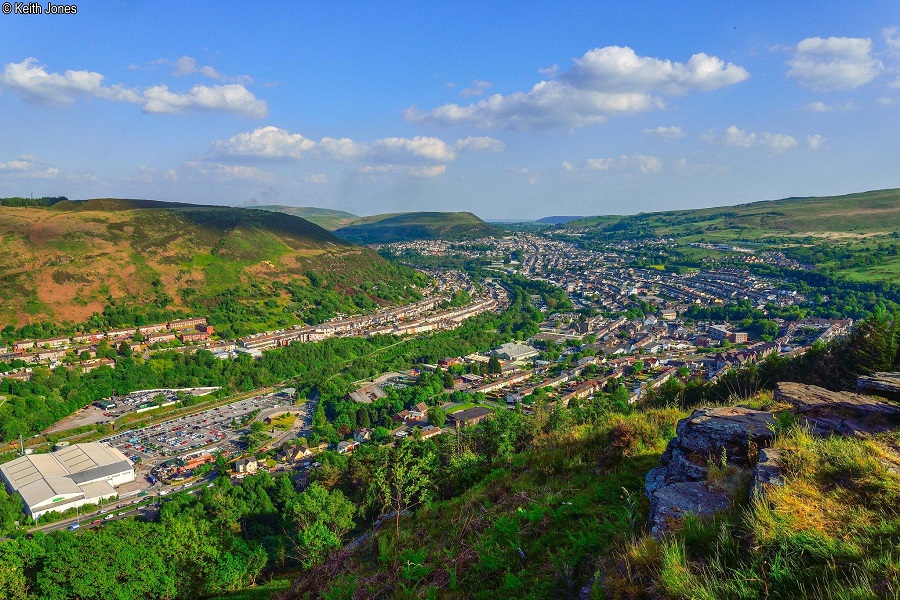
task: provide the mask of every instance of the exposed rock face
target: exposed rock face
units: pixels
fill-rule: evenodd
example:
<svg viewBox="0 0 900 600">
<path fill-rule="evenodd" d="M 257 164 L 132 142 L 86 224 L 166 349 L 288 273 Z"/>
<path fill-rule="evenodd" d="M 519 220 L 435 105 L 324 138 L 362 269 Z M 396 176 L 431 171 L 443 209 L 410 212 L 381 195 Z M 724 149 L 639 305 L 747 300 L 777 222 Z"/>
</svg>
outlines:
<svg viewBox="0 0 900 600">
<path fill-rule="evenodd" d="M 822 436 L 832 434 L 851 435 L 862 437 L 875 433 L 885 432 L 900 425 L 900 407 L 874 397 L 848 392 L 833 392 L 819 387 L 795 383 L 779 383 L 774 394 L 775 399 L 792 404 L 795 413 L 809 425 L 813 434 Z"/>
<path fill-rule="evenodd" d="M 900 373 L 878 372 L 870 376 L 859 376 L 857 379 L 857 391 L 861 393 L 878 395 L 893 400 L 900 401 Z"/>
<path fill-rule="evenodd" d="M 771 413 L 740 407 L 726 407 L 696 410 L 689 418 L 679 421 L 677 428 L 677 437 L 671 440 L 661 460 L 662 465 L 647 474 L 645 488 L 651 503 L 650 519 L 652 536 L 659 538 L 676 522 L 689 512 L 700 516 L 710 516 L 731 507 L 732 499 L 727 493 L 711 489 L 706 483 L 709 461 L 719 461 L 724 450 L 728 465 L 750 468 L 749 450 L 751 442 L 755 448 L 764 448 L 771 444 L 775 421 Z"/>
<path fill-rule="evenodd" d="M 759 459 L 753 470 L 750 492 L 752 498 L 757 497 L 764 493 L 766 486 L 780 486 L 784 484 L 781 476 L 782 470 L 780 451 L 772 448 L 765 448 L 760 450 Z"/>
<path fill-rule="evenodd" d="M 729 509 L 733 500 L 719 485 L 708 485 L 710 461 L 719 465 L 724 451 L 727 466 L 752 472 L 751 493 L 754 497 L 762 494 L 767 486 L 782 485 L 781 458 L 778 451 L 771 449 L 775 420 L 772 413 L 739 407 L 694 410 L 691 416 L 678 422 L 677 436 L 670 441 L 661 459 L 661 465 L 648 473 L 645 483 L 646 493 L 651 503 L 650 517 L 651 533 L 657 539 L 674 526 L 689 512 L 704 517 Z M 794 413 L 810 426 L 811 433 L 818 436 L 837 435 L 866 436 L 900 427 L 900 407 L 875 397 L 849 392 L 833 392 L 819 387 L 795 383 L 779 383 L 774 394 L 776 400 L 790 404 Z M 879 389 L 881 394 L 893 381 L 900 387 L 900 374 L 878 374 L 870 378 L 860 378 L 860 389 Z"/>
</svg>

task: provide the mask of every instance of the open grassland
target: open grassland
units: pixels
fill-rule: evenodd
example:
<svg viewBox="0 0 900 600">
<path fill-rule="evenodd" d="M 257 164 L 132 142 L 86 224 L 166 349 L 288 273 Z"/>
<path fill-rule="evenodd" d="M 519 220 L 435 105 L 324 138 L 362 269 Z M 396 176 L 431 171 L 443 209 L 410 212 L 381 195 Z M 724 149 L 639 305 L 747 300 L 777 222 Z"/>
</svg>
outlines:
<svg viewBox="0 0 900 600">
<path fill-rule="evenodd" d="M 82 322 L 112 302 L 146 303 L 168 294 L 172 308 L 184 307 L 182 292 L 188 289 L 198 296 L 209 296 L 254 280 L 277 281 L 305 280 L 302 275 L 314 269 L 338 274 L 354 269 L 361 263 L 384 263 L 379 256 L 334 237 L 322 228 L 297 217 L 264 211 L 127 200 L 104 199 L 81 202 L 63 201 L 52 207 L 0 207 L 0 323 L 20 325 L 34 321 Z"/>
<path fill-rule="evenodd" d="M 587 217 L 567 223 L 565 228 L 578 228 L 589 227 L 610 234 L 627 234 L 641 231 L 658 235 L 671 235 L 685 238 L 689 241 L 705 240 L 717 241 L 761 239 L 774 236 L 826 234 L 830 232 L 851 235 L 886 235 L 900 230 L 900 189 L 890 189 L 828 197 L 792 198 L 722 207 L 649 213 L 626 216 Z"/>
</svg>

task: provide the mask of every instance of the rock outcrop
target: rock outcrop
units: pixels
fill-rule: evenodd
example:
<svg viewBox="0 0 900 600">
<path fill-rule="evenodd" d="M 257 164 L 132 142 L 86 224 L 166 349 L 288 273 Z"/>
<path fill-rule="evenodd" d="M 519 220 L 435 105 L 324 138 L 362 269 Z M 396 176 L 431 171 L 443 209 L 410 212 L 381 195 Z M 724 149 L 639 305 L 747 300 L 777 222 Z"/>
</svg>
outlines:
<svg viewBox="0 0 900 600">
<path fill-rule="evenodd" d="M 720 461 L 724 451 L 727 464 L 746 469 L 751 467 L 751 450 L 767 447 L 772 442 L 775 420 L 771 413 L 740 407 L 725 407 L 695 410 L 691 416 L 678 422 L 676 437 L 671 440 L 661 460 L 661 466 L 647 474 L 645 488 L 651 503 L 650 520 L 652 536 L 659 538 L 675 523 L 689 513 L 701 516 L 710 516 L 729 508 L 733 500 L 727 492 L 713 488 L 707 483 L 710 462 Z"/>
<path fill-rule="evenodd" d="M 900 401 L 900 373 L 877 372 L 870 376 L 859 376 L 857 379 L 857 391 L 864 394 L 869 394 L 878 395 L 893 400 Z"/>
<path fill-rule="evenodd" d="M 751 498 L 756 498 L 764 494 L 767 486 L 783 486 L 781 457 L 779 450 L 770 448 L 762 448 L 759 453 L 759 460 L 753 469 L 750 487 L 750 494 Z"/>
<path fill-rule="evenodd" d="M 795 383 L 779 383 L 774 394 L 775 400 L 789 403 L 797 415 L 809 425 L 813 434 L 822 436 L 834 434 L 849 435 L 860 437 L 887 431 L 900 425 L 900 407 L 875 397 L 849 392 L 833 392 L 819 387 Z"/>
<path fill-rule="evenodd" d="M 649 521 L 652 536 L 659 538 L 674 527 L 688 514 L 706 517 L 726 510 L 734 504 L 733 491 L 713 480 L 710 465 L 716 465 L 715 477 L 721 479 L 728 470 L 749 477 L 751 497 L 759 497 L 770 486 L 782 485 L 781 456 L 777 450 L 769 448 L 774 438 L 776 420 L 771 412 L 739 407 L 696 409 L 691 416 L 678 422 L 676 437 L 670 441 L 661 459 L 661 465 L 647 473 L 645 490 L 651 504 Z M 779 383 L 774 394 L 775 400 L 788 404 L 798 419 L 808 425 L 814 436 L 849 435 L 863 437 L 900 427 L 900 407 L 878 398 L 851 392 L 834 392 L 819 387 L 795 383 Z M 895 374 L 878 374 L 873 378 L 883 382 L 894 380 Z"/>
</svg>

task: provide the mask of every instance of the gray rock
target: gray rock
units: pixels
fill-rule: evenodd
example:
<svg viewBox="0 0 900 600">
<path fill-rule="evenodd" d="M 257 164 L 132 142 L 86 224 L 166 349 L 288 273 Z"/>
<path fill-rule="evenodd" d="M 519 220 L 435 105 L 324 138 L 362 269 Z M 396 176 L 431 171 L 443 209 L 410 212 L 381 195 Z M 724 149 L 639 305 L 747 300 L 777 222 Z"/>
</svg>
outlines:
<svg viewBox="0 0 900 600">
<path fill-rule="evenodd" d="M 815 386 L 795 383 L 779 383 L 773 396 L 777 400 L 791 404 L 795 413 L 809 425 L 813 434 L 822 436 L 836 434 L 864 437 L 871 434 L 884 432 L 900 426 L 900 407 L 875 397 L 849 392 L 835 392 Z"/>
<path fill-rule="evenodd" d="M 724 447 L 727 463 L 744 468 L 749 467 L 748 447 L 751 441 L 759 449 L 768 446 L 774 437 L 770 426 L 776 423 L 771 413 L 740 407 L 724 407 L 697 410 L 677 424 L 677 436 L 670 441 L 661 459 L 661 466 L 649 472 L 645 481 L 645 491 L 651 502 L 650 521 L 652 535 L 658 538 L 671 529 L 690 512 L 704 518 L 730 508 L 733 499 L 727 492 L 711 490 L 706 484 L 709 471 L 707 464 L 711 460 L 719 461 Z"/>
<path fill-rule="evenodd" d="M 864 394 L 872 394 L 882 396 L 896 401 L 900 401 L 900 373 L 878 372 L 868 376 L 859 376 L 857 379 L 857 391 Z"/>
<path fill-rule="evenodd" d="M 694 514 L 700 517 L 709 517 L 729 509 L 732 504 L 732 500 L 723 494 L 711 492 L 704 482 L 680 482 L 665 486 L 655 491 L 651 497 L 651 534 L 654 538 L 658 539 L 674 528 L 689 514 Z"/>
<path fill-rule="evenodd" d="M 750 492 L 751 498 L 755 498 L 765 494 L 767 486 L 782 486 L 784 483 L 782 477 L 782 468 L 780 451 L 769 448 L 760 450 L 759 462 L 755 465 L 752 476 Z"/>
<path fill-rule="evenodd" d="M 718 459 L 724 447 L 729 462 L 747 463 L 748 443 L 752 442 L 759 448 L 769 446 L 773 438 L 772 426 L 776 423 L 771 413 L 742 407 L 723 407 L 718 408 L 695 410 L 690 417 L 679 422 L 677 429 L 679 447 L 687 453 L 698 454 L 705 458 Z"/>
</svg>

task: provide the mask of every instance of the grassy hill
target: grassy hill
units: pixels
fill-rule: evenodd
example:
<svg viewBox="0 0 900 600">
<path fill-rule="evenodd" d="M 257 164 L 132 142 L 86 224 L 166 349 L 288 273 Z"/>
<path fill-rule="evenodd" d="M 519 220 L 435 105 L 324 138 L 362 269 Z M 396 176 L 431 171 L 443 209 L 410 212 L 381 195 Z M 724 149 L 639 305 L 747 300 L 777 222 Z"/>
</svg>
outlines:
<svg viewBox="0 0 900 600">
<path fill-rule="evenodd" d="M 472 239 L 500 234 L 501 230 L 485 222 L 470 212 L 411 212 L 384 214 L 365 217 L 335 231 L 335 235 L 356 243 L 386 243 L 422 239 L 444 239 L 449 240 Z"/>
<path fill-rule="evenodd" d="M 260 323 L 266 322 L 266 314 L 294 312 L 299 292 L 272 289 L 273 284 L 307 285 L 310 271 L 323 274 L 316 281 L 317 287 L 331 286 L 339 294 L 349 295 L 363 291 L 357 287 L 365 281 L 384 282 L 385 289 L 398 281 L 401 290 L 412 278 L 367 249 L 356 247 L 303 218 L 268 211 L 140 200 L 96 199 L 76 202 L 65 200 L 48 207 L 0 205 L 0 324 L 18 326 L 41 321 L 79 323 L 115 304 L 140 312 L 143 308 L 156 311 L 209 312 L 231 295 L 236 303 L 253 295 L 253 301 L 243 304 L 243 310 L 258 313 Z"/>
<path fill-rule="evenodd" d="M 254 208 L 287 214 L 299 217 L 311 222 L 329 231 L 333 231 L 350 224 L 360 219 L 358 215 L 343 211 L 313 207 L 299 207 L 280 205 L 265 205 L 267 206 L 250 207 Z"/>
<path fill-rule="evenodd" d="M 900 230 L 900 189 L 889 189 L 850 194 L 841 196 L 790 198 L 713 208 L 646 213 L 636 215 L 584 217 L 565 224 L 566 228 L 590 228 L 599 232 L 621 235 L 645 234 L 687 237 L 689 242 L 701 239 L 711 241 L 750 240 L 776 236 L 808 236 L 835 239 L 865 235 L 886 235 Z"/>
<path fill-rule="evenodd" d="M 792 198 L 713 208 L 672 211 L 624 216 L 616 215 L 585 217 L 557 227 L 554 231 L 577 234 L 582 239 L 607 243 L 629 238 L 672 237 L 680 244 L 682 257 L 702 260 L 724 255 L 719 251 L 688 247 L 687 243 L 698 242 L 736 244 L 750 248 L 779 250 L 804 263 L 814 265 L 826 272 L 844 277 L 853 282 L 900 282 L 900 189 L 888 189 L 837 196 Z"/>
</svg>

